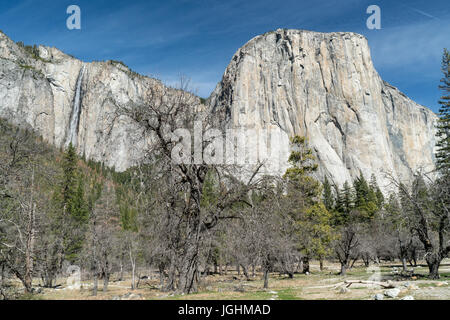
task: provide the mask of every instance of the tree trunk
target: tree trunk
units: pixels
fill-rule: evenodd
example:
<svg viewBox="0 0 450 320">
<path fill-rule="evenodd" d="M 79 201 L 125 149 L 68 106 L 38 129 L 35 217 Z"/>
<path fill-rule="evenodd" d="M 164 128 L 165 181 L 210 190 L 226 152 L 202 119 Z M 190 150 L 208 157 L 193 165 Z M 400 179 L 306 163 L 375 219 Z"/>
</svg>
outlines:
<svg viewBox="0 0 450 320">
<path fill-rule="evenodd" d="M 264 289 L 267 289 L 269 286 L 269 271 L 268 269 L 264 269 Z"/>
<path fill-rule="evenodd" d="M 169 266 L 166 285 L 164 286 L 163 291 L 171 291 L 175 290 L 176 269 L 176 258 L 175 253 L 171 250 L 170 255 Z"/>
<path fill-rule="evenodd" d="M 197 291 L 197 286 L 198 280 L 197 276 L 198 266 L 198 252 L 199 240 L 197 237 L 192 241 L 188 242 L 187 249 L 186 253 L 183 258 L 179 276 L 179 280 L 178 291 L 187 294 Z"/>
<path fill-rule="evenodd" d="M 45 274 L 43 277 L 43 286 L 47 288 L 52 288 L 53 286 L 53 282 L 54 280 L 53 275 Z"/>
<path fill-rule="evenodd" d="M 25 255 L 26 255 L 24 280 L 25 292 L 30 293 L 32 292 L 32 281 L 34 262 L 34 255 L 35 233 L 35 215 L 36 205 L 34 202 L 33 194 L 34 182 L 34 169 L 33 167 L 32 176 L 31 186 L 30 205 L 28 215 L 27 235 L 26 246 L 26 250 Z"/>
<path fill-rule="evenodd" d="M 107 292 L 109 282 L 109 278 L 110 276 L 108 272 L 105 272 L 103 276 L 103 292 Z"/>
<path fill-rule="evenodd" d="M 432 279 L 438 279 L 440 278 L 439 274 L 440 260 L 437 258 L 429 258 L 431 259 L 426 259 L 429 269 L 429 278 Z"/>
<path fill-rule="evenodd" d="M 354 259 L 353 258 L 351 265 L 350 264 L 350 268 L 351 270 L 358 259 L 358 257 Z"/>
<path fill-rule="evenodd" d="M 122 281 L 123 279 L 123 264 L 122 259 L 121 257 L 120 264 L 120 270 L 119 277 L 118 281 Z"/>
<path fill-rule="evenodd" d="M 308 271 L 308 273 L 310 272 L 309 257 L 303 257 L 302 262 L 303 260 L 303 268 L 302 273 L 306 274 Z"/>
<path fill-rule="evenodd" d="M 429 278 L 432 279 L 439 279 L 440 277 L 438 271 L 439 267 L 439 263 L 433 263 L 435 264 L 429 265 Z"/>
<path fill-rule="evenodd" d="M 238 264 L 236 265 L 237 275 L 240 276 L 241 270 L 240 269 L 240 265 Z"/>
<path fill-rule="evenodd" d="M 347 269 L 347 265 L 345 263 L 341 263 L 341 268 L 340 275 L 345 276 L 346 274 Z"/>
<path fill-rule="evenodd" d="M 324 258 L 320 258 L 319 263 L 320 271 L 323 271 L 324 266 L 323 259 Z"/>
<path fill-rule="evenodd" d="M 97 271 L 94 271 L 93 280 L 93 288 L 92 295 L 95 296 L 97 295 L 98 287 L 98 275 Z"/>
<path fill-rule="evenodd" d="M 131 286 L 131 290 L 134 290 L 135 288 L 135 261 L 131 257 L 130 255 L 131 265 L 132 273 Z"/>
<path fill-rule="evenodd" d="M 414 265 L 413 263 L 413 267 L 417 267 L 417 253 L 415 249 L 413 252 L 413 258 L 412 256 L 413 261 Z"/>
<path fill-rule="evenodd" d="M 269 270 L 266 268 L 264 268 L 264 288 L 266 289 L 268 288 L 269 276 Z"/>
<path fill-rule="evenodd" d="M 403 257 L 402 260 L 402 267 L 404 272 L 407 272 L 407 262 L 405 257 Z"/>
<path fill-rule="evenodd" d="M 245 267 L 247 266 L 241 265 L 242 267 L 243 272 L 245 277 L 246 277 L 246 281 L 249 281 L 249 277 L 250 279 L 247 268 Z"/>
<path fill-rule="evenodd" d="M 164 286 L 164 268 L 163 264 L 159 264 L 158 266 L 160 282 L 160 288 L 163 288 Z"/>
</svg>

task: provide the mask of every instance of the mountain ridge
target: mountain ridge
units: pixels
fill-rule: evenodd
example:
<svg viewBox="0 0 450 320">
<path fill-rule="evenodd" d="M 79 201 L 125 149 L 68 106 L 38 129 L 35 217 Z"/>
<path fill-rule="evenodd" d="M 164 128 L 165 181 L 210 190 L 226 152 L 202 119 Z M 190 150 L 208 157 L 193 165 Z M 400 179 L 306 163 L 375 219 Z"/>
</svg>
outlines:
<svg viewBox="0 0 450 320">
<path fill-rule="evenodd" d="M 386 176 L 387 172 L 402 180 L 409 180 L 417 170 L 431 171 L 434 167 L 434 123 L 438 118 L 431 110 L 414 102 L 397 88 L 382 80 L 373 65 L 367 39 L 360 34 L 344 32 L 324 33 L 291 29 L 279 29 L 252 38 L 234 54 L 221 80 L 217 85 L 208 101 L 213 112 L 223 111 L 230 127 L 239 127 L 256 124 L 261 129 L 275 123 L 290 135 L 303 135 L 307 137 L 322 165 L 319 177 L 327 176 L 340 185 L 357 177 L 362 170 L 367 177 L 374 174 L 386 190 L 390 181 Z"/>
<path fill-rule="evenodd" d="M 380 171 L 387 169 L 397 178 L 408 179 L 421 167 L 429 171 L 434 167 L 434 122 L 438 117 L 430 110 L 414 102 L 398 89 L 382 79 L 373 66 L 367 41 L 364 36 L 351 32 L 322 33 L 308 30 L 278 29 L 252 38 L 236 51 L 217 86 L 206 101 L 212 112 L 224 111 L 229 113 L 226 125 L 230 127 L 245 127 L 248 123 L 260 129 L 276 124 L 290 135 L 299 134 L 307 137 L 321 164 L 320 177 L 327 176 L 340 185 L 363 171 L 369 175 L 374 173 L 385 189 L 388 182 Z M 49 142 L 60 147 L 66 139 L 75 95 L 77 80 L 82 66 L 86 65 L 86 74 L 81 84 L 82 100 L 77 137 L 79 142 L 77 149 L 78 153 L 122 171 L 139 162 L 146 150 L 146 142 L 138 137 L 137 128 L 132 122 L 122 118 L 110 120 L 115 108 L 130 103 L 142 103 L 151 88 L 172 91 L 159 80 L 136 73 L 122 63 L 113 60 L 84 62 L 54 47 L 38 46 L 36 56 L 32 56 L 4 34 L 0 32 L 0 115 L 15 123 L 26 123 L 34 128 Z M 375 160 L 369 160 L 363 153 L 372 152 Z M 380 152 L 370 147 L 371 142 L 380 148 Z M 250 152 L 258 152 L 254 147 Z"/>
</svg>

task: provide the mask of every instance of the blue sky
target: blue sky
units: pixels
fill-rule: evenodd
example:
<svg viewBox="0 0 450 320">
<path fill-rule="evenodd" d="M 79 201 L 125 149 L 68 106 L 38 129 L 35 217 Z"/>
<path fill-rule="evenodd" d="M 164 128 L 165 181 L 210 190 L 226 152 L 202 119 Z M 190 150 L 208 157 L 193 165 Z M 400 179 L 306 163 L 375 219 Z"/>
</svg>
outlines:
<svg viewBox="0 0 450 320">
<path fill-rule="evenodd" d="M 122 61 L 139 73 L 159 78 L 169 84 L 176 84 L 181 74 L 190 78 L 192 87 L 200 96 L 207 97 L 221 78 L 226 67 L 235 51 L 255 35 L 279 28 L 293 28 L 325 32 L 346 31 L 361 33 L 368 38 L 375 66 L 382 78 L 398 88 L 414 100 L 437 111 L 437 103 L 440 93 L 437 87 L 441 78 L 440 67 L 441 56 L 444 47 L 450 48 L 450 4 L 448 0 L 423 1 L 413 0 L 382 1 L 348 0 L 317 0 L 313 1 L 295 0 L 274 1 L 216 0 L 119 1 L 105 0 L 58 0 L 2 0 L 0 4 L 0 29 L 14 40 L 32 44 L 42 44 L 56 47 L 85 61 L 114 59 Z M 67 30 L 66 25 L 66 7 L 76 3 L 81 9 L 81 30 Z M 381 30 L 369 30 L 366 26 L 366 9 L 371 3 L 381 7 Z"/>
</svg>

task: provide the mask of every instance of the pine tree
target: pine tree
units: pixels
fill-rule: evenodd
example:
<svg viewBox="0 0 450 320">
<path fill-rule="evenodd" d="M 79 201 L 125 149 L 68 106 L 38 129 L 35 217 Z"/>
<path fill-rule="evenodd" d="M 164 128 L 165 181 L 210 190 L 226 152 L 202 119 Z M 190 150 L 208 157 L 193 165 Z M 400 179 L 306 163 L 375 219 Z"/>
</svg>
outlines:
<svg viewBox="0 0 450 320">
<path fill-rule="evenodd" d="M 334 225 L 339 225 L 343 222 L 345 218 L 344 199 L 342 192 L 338 186 L 334 185 L 336 195 L 336 199 L 334 211 L 334 222 L 333 220 Z"/>
<path fill-rule="evenodd" d="M 315 162 L 315 158 L 311 149 L 307 147 L 307 142 L 305 137 L 296 136 L 291 139 L 292 148 L 293 150 L 290 155 L 288 161 L 291 166 L 286 171 L 283 177 L 289 181 L 289 188 L 292 189 L 293 193 L 301 194 L 306 202 L 310 204 L 317 201 L 321 193 L 321 186 L 320 182 L 313 178 L 311 175 L 317 170 L 318 166 Z"/>
<path fill-rule="evenodd" d="M 370 199 L 371 201 L 375 201 L 378 207 L 378 209 L 381 209 L 383 205 L 384 201 L 384 196 L 379 187 L 377 183 L 377 182 L 376 178 L 374 174 L 372 174 L 371 179 L 369 186 L 371 191 Z"/>
<path fill-rule="evenodd" d="M 328 180 L 326 176 L 323 185 L 323 202 L 327 210 L 331 211 L 334 207 L 334 197 L 333 193 L 331 189 L 331 185 Z"/>
<path fill-rule="evenodd" d="M 356 178 L 353 184 L 355 191 L 355 207 L 361 210 L 364 210 L 369 200 L 369 191 L 370 193 L 369 187 L 361 171 L 360 173 L 360 177 Z"/>
<path fill-rule="evenodd" d="M 64 155 L 62 166 L 63 171 L 62 190 L 62 197 L 63 195 L 62 203 L 64 210 L 64 212 L 70 215 L 71 214 L 72 204 L 74 200 L 76 194 L 77 184 L 77 156 L 75 150 L 71 142 Z"/>
<path fill-rule="evenodd" d="M 344 203 L 342 191 L 340 189 L 337 185 L 334 185 L 334 187 L 336 195 L 336 201 L 335 210 L 339 212 L 344 212 Z"/>
<path fill-rule="evenodd" d="M 78 157 L 72 144 L 70 143 L 64 155 L 62 166 L 63 175 L 61 189 L 61 205 L 62 215 L 61 220 L 64 229 L 63 236 L 64 248 L 66 259 L 73 263 L 77 260 L 78 255 L 82 248 L 85 228 L 87 224 L 89 216 L 88 207 L 85 197 L 84 192 L 85 185 L 84 178 L 79 171 L 78 166 Z"/>
<path fill-rule="evenodd" d="M 293 216 L 295 220 L 302 250 L 305 255 L 304 262 L 314 256 L 323 261 L 324 257 L 329 254 L 329 244 L 334 238 L 334 231 L 332 227 L 333 217 L 321 200 L 322 189 L 320 183 L 310 175 L 317 170 L 318 166 L 315 162 L 315 158 L 311 150 L 307 146 L 307 140 L 303 137 L 296 136 L 291 139 L 293 147 L 289 160 L 291 167 L 287 169 L 284 177 L 287 181 L 289 186 L 287 198 L 291 204 L 295 203 Z M 325 180 L 328 191 L 326 191 L 330 207 L 333 201 L 331 190 L 328 180 Z"/>
<path fill-rule="evenodd" d="M 437 148 L 436 156 L 437 162 L 437 169 L 443 173 L 443 175 L 448 175 L 450 167 L 450 52 L 445 48 L 442 59 L 442 68 L 443 78 L 439 81 L 442 83 L 438 88 L 443 91 L 443 95 L 439 101 L 440 108 L 439 111 L 439 119 L 437 127 L 437 138 L 438 140 L 436 144 Z"/>
<path fill-rule="evenodd" d="M 218 197 L 216 183 L 213 172 L 209 171 L 206 175 L 204 184 L 203 185 L 203 189 L 201 201 L 201 207 L 206 208 L 215 205 L 217 201 Z"/>
<path fill-rule="evenodd" d="M 347 181 L 346 181 L 343 186 L 342 195 L 343 193 L 343 209 L 345 214 L 348 215 L 349 215 L 352 208 L 354 208 L 354 200 L 353 191 L 351 187 Z"/>
</svg>

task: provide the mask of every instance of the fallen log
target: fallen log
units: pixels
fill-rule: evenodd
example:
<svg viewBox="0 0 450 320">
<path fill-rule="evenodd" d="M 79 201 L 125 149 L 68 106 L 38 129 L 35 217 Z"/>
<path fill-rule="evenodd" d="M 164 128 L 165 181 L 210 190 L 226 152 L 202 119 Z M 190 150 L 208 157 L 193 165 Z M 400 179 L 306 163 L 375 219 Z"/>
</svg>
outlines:
<svg viewBox="0 0 450 320">
<path fill-rule="evenodd" d="M 394 288 L 396 287 L 393 282 L 389 281 L 385 282 L 374 281 L 364 280 L 346 280 L 343 282 L 339 283 L 335 285 L 335 288 L 337 288 L 341 286 L 349 287 L 353 284 L 357 283 L 358 284 L 377 285 L 387 289 L 390 288 Z"/>
</svg>

